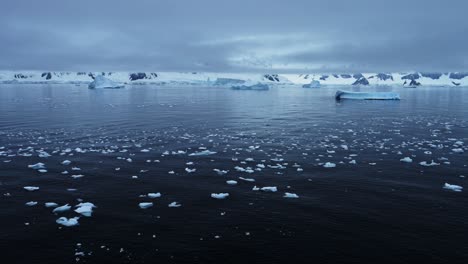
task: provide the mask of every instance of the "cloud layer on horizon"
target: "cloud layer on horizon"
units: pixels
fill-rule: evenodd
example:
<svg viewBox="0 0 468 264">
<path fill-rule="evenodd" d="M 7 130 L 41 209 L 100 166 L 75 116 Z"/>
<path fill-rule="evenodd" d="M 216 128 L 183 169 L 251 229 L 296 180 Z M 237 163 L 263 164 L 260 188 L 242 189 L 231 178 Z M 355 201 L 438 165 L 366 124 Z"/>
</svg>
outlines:
<svg viewBox="0 0 468 264">
<path fill-rule="evenodd" d="M 94 71 L 139 70 L 171 71 L 268 72 L 337 72 L 392 71 L 464 71 L 468 66 L 468 22 L 464 17 L 468 2 L 460 0 L 442 2 L 433 0 L 393 1 L 373 0 L 328 0 L 258 1 L 240 0 L 233 1 L 211 0 L 187 1 L 177 0 L 139 1 L 101 0 L 64 1 L 52 0 L 7 0 L 0 11 L 0 70 L 86 70 Z"/>
</svg>

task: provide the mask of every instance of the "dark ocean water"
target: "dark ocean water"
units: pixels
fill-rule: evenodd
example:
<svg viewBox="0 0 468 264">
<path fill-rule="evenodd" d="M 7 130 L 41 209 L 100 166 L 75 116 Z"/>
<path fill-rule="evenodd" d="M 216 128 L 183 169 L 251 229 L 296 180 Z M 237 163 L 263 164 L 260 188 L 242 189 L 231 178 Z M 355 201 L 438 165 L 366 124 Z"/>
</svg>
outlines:
<svg viewBox="0 0 468 264">
<path fill-rule="evenodd" d="M 466 263 L 468 259 L 468 191 L 456 192 L 443 188 L 445 183 L 466 187 L 468 172 L 468 88 L 393 88 L 401 93 L 402 101 L 334 101 L 336 87 L 305 89 L 294 87 L 275 87 L 268 91 L 238 91 L 217 87 L 178 87 L 136 86 L 118 90 L 89 90 L 85 85 L 0 85 L 0 250 L 2 263 L 341 263 Z M 60 217 L 80 216 L 72 210 L 56 214 L 44 206 L 45 201 L 76 206 L 81 200 L 97 205 L 91 217 L 80 217 L 78 226 L 66 227 L 54 222 Z M 27 167 L 38 162 L 45 163 L 48 172 L 42 173 Z M 277 186 L 278 192 L 253 191 L 253 187 Z M 217 200 L 210 197 L 211 193 L 230 193 L 227 199 Z M 188 156 L 203 149 L 217 153 L 205 156 Z M 153 208 L 139 209 L 139 202 L 154 202 Z M 298 194 L 299 199 L 283 198 L 285 192 Z M 152 199 L 143 195 L 158 192 L 163 196 Z M 36 186 L 41 188 L 32 192 L 24 190 L 24 186 Z M 428 167 L 419 164 L 424 161 L 440 164 Z M 227 174 L 219 175 L 212 169 L 229 170 Z M 173 201 L 183 206 L 176 208 L 167 207 Z M 326 162 L 337 164 L 335 168 L 324 168 Z M 403 157 L 411 157 L 412 163 L 400 162 Z M 256 182 L 241 181 L 238 177 L 251 178 Z M 232 187 L 227 180 L 235 180 L 239 183 Z M 71 165 L 61 165 L 63 160 L 71 160 Z M 36 206 L 25 206 L 30 201 L 38 202 Z M 75 179 L 71 175 L 85 175 Z"/>
</svg>

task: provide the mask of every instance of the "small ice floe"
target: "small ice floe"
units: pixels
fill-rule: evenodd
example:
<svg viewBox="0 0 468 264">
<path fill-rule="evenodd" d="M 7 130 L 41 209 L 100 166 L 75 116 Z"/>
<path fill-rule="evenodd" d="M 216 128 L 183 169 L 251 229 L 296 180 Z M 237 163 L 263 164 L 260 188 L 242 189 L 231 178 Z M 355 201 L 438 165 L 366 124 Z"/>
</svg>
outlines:
<svg viewBox="0 0 468 264">
<path fill-rule="evenodd" d="M 30 191 L 35 191 L 41 189 L 39 187 L 31 186 L 27 186 L 23 187 L 25 190 Z"/>
<path fill-rule="evenodd" d="M 173 202 L 169 204 L 168 207 L 174 208 L 181 207 L 181 204 L 180 204 L 176 202 Z"/>
<path fill-rule="evenodd" d="M 170 171 L 167 173 L 171 174 L 175 174 L 175 172 L 174 171 Z"/>
<path fill-rule="evenodd" d="M 437 166 L 441 164 L 439 163 L 435 163 L 432 159 L 431 163 L 429 163 L 425 161 L 419 163 L 420 165 L 428 167 L 433 166 Z"/>
<path fill-rule="evenodd" d="M 409 163 L 413 162 L 413 161 L 410 157 L 406 157 L 399 160 L 402 162 Z"/>
<path fill-rule="evenodd" d="M 451 150 L 453 151 L 451 152 L 458 153 L 464 153 L 464 150 L 461 148 L 455 148 Z"/>
<path fill-rule="evenodd" d="M 258 191 L 260 190 L 266 192 L 277 192 L 277 187 L 264 187 L 260 188 L 256 186 L 255 186 L 251 189 L 254 191 Z"/>
<path fill-rule="evenodd" d="M 72 167 L 72 170 L 75 171 L 81 171 L 81 168 L 77 167 Z"/>
<path fill-rule="evenodd" d="M 192 173 L 196 171 L 196 169 L 193 169 L 185 168 L 185 171 L 188 173 Z"/>
<path fill-rule="evenodd" d="M 70 165 L 71 163 L 71 161 L 69 160 L 65 160 L 60 163 L 63 165 Z"/>
<path fill-rule="evenodd" d="M 60 217 L 60 218 L 56 220 L 56 223 L 61 225 L 69 227 L 78 225 L 79 223 L 78 224 L 79 217 L 68 218 L 64 217 Z"/>
<path fill-rule="evenodd" d="M 216 154 L 217 152 L 210 151 L 208 150 L 203 150 L 205 151 L 195 152 L 188 155 L 191 156 L 203 156 Z"/>
<path fill-rule="evenodd" d="M 57 203 L 51 202 L 47 202 L 44 204 L 46 208 L 49 208 L 56 207 L 59 205 Z"/>
<path fill-rule="evenodd" d="M 229 180 L 225 182 L 229 185 L 237 185 L 238 182 L 234 180 Z"/>
<path fill-rule="evenodd" d="M 347 163 L 351 164 L 357 164 L 356 160 L 352 160 Z"/>
<path fill-rule="evenodd" d="M 72 175 L 71 177 L 74 179 L 76 179 L 84 177 L 85 176 L 80 174 L 78 175 Z"/>
<path fill-rule="evenodd" d="M 130 163 L 132 162 L 132 159 L 131 158 L 127 158 L 126 161 Z"/>
<path fill-rule="evenodd" d="M 34 201 L 31 201 L 24 204 L 27 206 L 33 206 L 37 205 L 38 202 Z"/>
<path fill-rule="evenodd" d="M 463 188 L 462 186 L 449 184 L 447 183 L 446 182 L 443 188 L 446 189 L 451 190 L 455 192 L 461 192 Z"/>
<path fill-rule="evenodd" d="M 162 196 L 161 193 L 157 192 L 159 193 L 148 193 L 147 196 L 148 198 L 152 198 L 152 199 L 161 197 Z"/>
<path fill-rule="evenodd" d="M 28 168 L 34 169 L 35 170 L 46 169 L 45 165 L 44 163 L 40 163 L 40 162 L 32 165 L 28 165 Z"/>
<path fill-rule="evenodd" d="M 227 199 L 225 198 L 229 197 L 229 193 L 212 193 L 211 196 L 212 198 L 217 199 Z"/>
<path fill-rule="evenodd" d="M 93 208 L 97 208 L 96 207 L 93 203 L 85 202 L 86 203 L 81 203 L 77 205 L 76 204 L 77 209 L 75 209 L 75 212 L 87 217 L 91 217 L 93 210 Z"/>
<path fill-rule="evenodd" d="M 55 213 L 59 213 L 67 211 L 71 209 L 71 206 L 68 204 L 55 208 L 52 212 Z"/>
<path fill-rule="evenodd" d="M 255 179 L 251 178 L 249 178 L 239 177 L 240 180 L 248 182 L 255 182 Z"/>
<path fill-rule="evenodd" d="M 299 197 L 298 195 L 294 193 L 290 193 L 286 192 L 283 197 L 286 198 L 299 198 Z"/>
<path fill-rule="evenodd" d="M 38 156 L 42 158 L 47 158 L 51 156 L 50 154 L 44 151 L 40 151 Z"/>
<path fill-rule="evenodd" d="M 61 171 L 61 174 L 66 175 L 70 172 L 67 171 L 63 171 L 62 173 Z"/>
<path fill-rule="evenodd" d="M 219 175 L 221 176 L 226 174 L 230 171 L 228 170 L 223 170 L 217 169 L 213 169 L 213 171 L 214 171 Z"/>
<path fill-rule="evenodd" d="M 332 168 L 336 167 L 336 164 L 335 163 L 327 162 L 322 166 L 325 168 Z"/>
<path fill-rule="evenodd" d="M 139 207 L 142 209 L 146 209 L 152 207 L 153 205 L 153 203 L 151 202 L 141 202 L 143 203 L 139 203 Z"/>
<path fill-rule="evenodd" d="M 147 153 L 151 151 L 147 149 L 143 149 L 139 151 L 145 153 Z"/>
</svg>

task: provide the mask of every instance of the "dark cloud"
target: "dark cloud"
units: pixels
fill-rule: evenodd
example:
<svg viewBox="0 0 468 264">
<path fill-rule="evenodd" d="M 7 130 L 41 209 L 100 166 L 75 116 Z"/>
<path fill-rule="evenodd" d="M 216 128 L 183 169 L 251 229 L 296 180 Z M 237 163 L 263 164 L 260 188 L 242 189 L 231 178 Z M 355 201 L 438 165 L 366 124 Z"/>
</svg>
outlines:
<svg viewBox="0 0 468 264">
<path fill-rule="evenodd" d="M 442 2 L 433 0 L 393 1 L 349 0 L 299 0 L 293 1 L 239 0 L 233 1 L 211 0 L 186 1 L 178 0 L 141 0 L 135 1 L 101 0 L 62 1 L 56 0 L 5 0 L 0 11 L 0 69 L 79 70 L 233 71 L 274 71 L 278 72 L 329 71 L 463 71 L 468 65 L 468 38 L 467 34 L 468 24 L 463 13 L 468 7 L 468 1 L 456 0 Z"/>
</svg>

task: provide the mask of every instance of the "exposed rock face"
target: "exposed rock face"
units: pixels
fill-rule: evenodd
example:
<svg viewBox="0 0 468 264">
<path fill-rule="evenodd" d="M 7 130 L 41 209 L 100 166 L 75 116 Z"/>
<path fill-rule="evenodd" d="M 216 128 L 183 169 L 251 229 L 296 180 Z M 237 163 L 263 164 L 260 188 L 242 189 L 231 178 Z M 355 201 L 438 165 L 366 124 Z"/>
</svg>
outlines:
<svg viewBox="0 0 468 264">
<path fill-rule="evenodd" d="M 322 75 L 320 78 L 320 80 L 324 81 L 330 76 L 326 75 Z"/>
<path fill-rule="evenodd" d="M 411 73 L 413 74 L 409 74 L 402 77 L 401 79 L 406 80 L 416 80 L 420 78 L 420 74 L 418 73 Z"/>
<path fill-rule="evenodd" d="M 130 81 L 133 81 L 145 79 L 153 79 L 158 77 L 159 76 L 155 73 L 152 73 L 148 74 L 140 72 L 141 73 L 131 73 L 129 77 Z"/>
<path fill-rule="evenodd" d="M 394 80 L 392 75 L 390 74 L 380 73 L 375 76 L 380 80 L 384 81 L 388 80 L 392 80 L 392 81 Z"/>
<path fill-rule="evenodd" d="M 276 74 L 267 74 L 263 76 L 265 77 L 264 78 L 270 81 L 275 82 L 279 82 L 280 80 L 278 75 Z"/>
<path fill-rule="evenodd" d="M 468 73 L 450 73 L 450 76 L 448 76 L 452 79 L 456 79 L 458 80 L 463 79 L 463 78 L 468 76 Z"/>
<path fill-rule="evenodd" d="M 353 83 L 352 85 L 369 85 L 369 81 L 364 77 L 362 77 L 360 78 Z"/>
<path fill-rule="evenodd" d="M 411 80 L 410 84 L 408 85 L 413 86 L 420 86 L 421 84 L 422 83 L 415 81 L 417 80 Z"/>
<path fill-rule="evenodd" d="M 430 78 L 434 80 L 435 80 L 439 79 L 442 75 L 442 73 L 421 73 L 422 78 L 423 77 Z"/>
<path fill-rule="evenodd" d="M 46 72 L 42 73 L 41 77 L 45 77 L 47 79 L 45 80 L 49 80 L 53 77 L 52 76 L 51 72 Z"/>
</svg>

